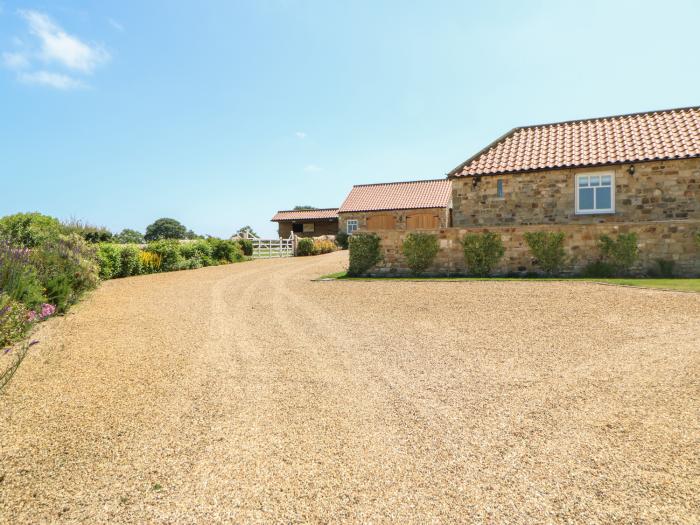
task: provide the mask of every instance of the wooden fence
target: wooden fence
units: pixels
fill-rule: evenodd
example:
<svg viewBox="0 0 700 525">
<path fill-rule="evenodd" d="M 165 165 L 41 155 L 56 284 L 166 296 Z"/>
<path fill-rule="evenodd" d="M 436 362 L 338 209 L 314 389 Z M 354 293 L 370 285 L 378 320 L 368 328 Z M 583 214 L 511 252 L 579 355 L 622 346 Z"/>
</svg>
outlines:
<svg viewBox="0 0 700 525">
<path fill-rule="evenodd" d="M 294 235 L 292 234 L 288 239 L 262 239 L 253 237 L 249 237 L 253 245 L 252 258 L 266 258 L 289 257 L 294 256 Z"/>
</svg>

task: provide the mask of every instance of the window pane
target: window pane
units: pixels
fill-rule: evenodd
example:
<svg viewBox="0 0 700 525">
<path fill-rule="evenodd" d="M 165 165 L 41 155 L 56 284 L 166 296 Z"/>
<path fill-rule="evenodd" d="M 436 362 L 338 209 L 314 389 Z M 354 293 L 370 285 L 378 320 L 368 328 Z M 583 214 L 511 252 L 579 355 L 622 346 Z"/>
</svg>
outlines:
<svg viewBox="0 0 700 525">
<path fill-rule="evenodd" d="M 497 195 L 499 198 L 503 198 L 504 196 L 503 184 L 503 180 L 501 179 L 500 178 L 497 182 Z"/>
<path fill-rule="evenodd" d="M 594 189 L 590 188 L 580 188 L 579 191 L 579 209 L 584 210 L 594 210 L 594 194 L 593 196 Z"/>
<path fill-rule="evenodd" d="M 598 176 L 591 176 L 590 179 L 590 186 L 599 186 L 600 182 L 600 177 Z"/>
<path fill-rule="evenodd" d="M 606 186 L 606 185 L 609 186 L 611 185 L 611 175 L 601 176 L 601 185 Z"/>
<path fill-rule="evenodd" d="M 601 187 L 596 189 L 596 208 L 606 210 L 612 208 L 611 203 L 611 187 Z"/>
<path fill-rule="evenodd" d="M 583 187 L 588 186 L 588 177 L 582 177 L 579 177 L 578 182 L 579 187 Z"/>
</svg>

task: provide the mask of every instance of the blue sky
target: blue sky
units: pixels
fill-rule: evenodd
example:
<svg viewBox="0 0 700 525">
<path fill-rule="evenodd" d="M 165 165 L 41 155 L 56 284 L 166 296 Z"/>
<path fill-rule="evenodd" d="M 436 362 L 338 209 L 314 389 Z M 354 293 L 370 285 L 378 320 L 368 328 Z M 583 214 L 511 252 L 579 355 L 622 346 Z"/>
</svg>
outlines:
<svg viewBox="0 0 700 525">
<path fill-rule="evenodd" d="M 327 1 L 86 1 L 26 2 L 0 0 L 0 215 L 22 211 L 39 211 L 63 218 L 77 218 L 118 231 L 126 227 L 142 230 L 157 217 L 173 216 L 198 233 L 227 236 L 248 222 L 262 235 L 276 232 L 269 220 L 275 210 L 306 204 L 322 207 L 338 206 L 353 184 L 443 177 L 446 172 L 514 126 L 700 104 L 700 41 L 697 36 L 700 2 L 691 1 L 485 2 Z"/>
</svg>

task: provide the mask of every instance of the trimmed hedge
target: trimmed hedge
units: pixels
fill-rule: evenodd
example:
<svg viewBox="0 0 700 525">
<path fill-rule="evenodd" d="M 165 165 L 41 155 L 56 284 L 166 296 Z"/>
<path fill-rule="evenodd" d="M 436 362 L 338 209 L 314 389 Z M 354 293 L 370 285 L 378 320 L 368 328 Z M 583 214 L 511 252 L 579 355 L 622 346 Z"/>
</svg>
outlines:
<svg viewBox="0 0 700 525">
<path fill-rule="evenodd" d="M 501 258 L 504 256 L 505 250 L 500 236 L 491 232 L 487 232 L 482 234 L 467 234 L 462 241 L 466 265 L 469 272 L 474 275 L 482 277 L 488 276 Z"/>
<path fill-rule="evenodd" d="M 566 262 L 566 255 L 564 249 L 565 234 L 562 232 L 526 232 L 524 235 L 525 240 L 531 252 L 536 259 L 538 264 L 547 275 L 555 275 L 559 273 Z"/>
<path fill-rule="evenodd" d="M 413 274 L 418 275 L 422 273 L 430 267 L 438 253 L 439 249 L 439 243 L 436 235 L 427 233 L 421 233 L 415 232 L 407 235 L 402 244 L 402 252 L 406 259 L 407 264 Z"/>
<path fill-rule="evenodd" d="M 364 274 L 381 261 L 380 246 L 380 240 L 379 236 L 373 233 L 367 233 L 363 232 L 354 234 L 350 237 L 349 244 L 349 263 L 348 274 L 352 276 L 358 276 Z"/>
<path fill-rule="evenodd" d="M 314 254 L 314 242 L 312 238 L 300 238 L 297 243 L 297 256 L 309 256 Z"/>
</svg>

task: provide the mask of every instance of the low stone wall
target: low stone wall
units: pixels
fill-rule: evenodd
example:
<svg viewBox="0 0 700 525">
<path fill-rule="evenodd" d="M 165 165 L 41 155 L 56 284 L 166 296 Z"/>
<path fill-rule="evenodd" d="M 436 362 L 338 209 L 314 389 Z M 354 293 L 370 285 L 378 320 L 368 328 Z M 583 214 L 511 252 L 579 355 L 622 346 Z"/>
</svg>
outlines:
<svg viewBox="0 0 700 525">
<path fill-rule="evenodd" d="M 606 234 L 614 237 L 619 233 L 637 233 L 640 256 L 632 272 L 636 274 L 643 274 L 654 265 L 656 259 L 674 260 L 676 264 L 675 269 L 678 276 L 693 277 L 700 276 L 700 249 L 693 235 L 700 230 L 700 221 L 681 220 L 677 221 L 658 221 L 639 223 L 620 223 L 560 225 L 542 225 L 474 228 L 449 228 L 430 231 L 439 237 L 440 251 L 433 266 L 427 273 L 431 275 L 465 275 L 466 271 L 461 240 L 467 233 L 495 232 L 501 235 L 506 251 L 495 271 L 495 275 L 520 274 L 539 271 L 524 239 L 524 232 L 547 231 L 560 231 L 566 234 L 565 247 L 570 262 L 564 272 L 568 275 L 578 274 L 588 263 L 599 259 L 597 241 L 600 235 Z M 411 232 L 401 231 L 380 231 L 383 261 L 369 274 L 374 275 L 402 275 L 410 273 L 400 249 L 405 236 Z"/>
</svg>

